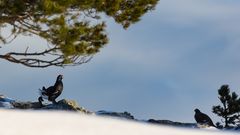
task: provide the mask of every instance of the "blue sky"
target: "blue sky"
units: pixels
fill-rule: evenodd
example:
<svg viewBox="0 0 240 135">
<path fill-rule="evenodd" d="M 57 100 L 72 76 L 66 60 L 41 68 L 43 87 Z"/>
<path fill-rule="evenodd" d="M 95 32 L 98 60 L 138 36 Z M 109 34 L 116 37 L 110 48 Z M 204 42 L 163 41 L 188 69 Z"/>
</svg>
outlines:
<svg viewBox="0 0 240 135">
<path fill-rule="evenodd" d="M 77 100 L 80 105 L 92 111 L 102 110 L 121 111 L 130 111 L 136 118 L 143 119 L 153 118 L 158 119 L 166 119 L 185 122 L 193 122 L 194 109 L 198 108 L 212 117 L 215 122 L 220 119 L 211 113 L 212 106 L 218 104 L 217 91 L 222 84 L 229 84 L 232 90 L 240 94 L 239 72 L 240 66 L 240 41 L 239 37 L 240 33 L 240 7 L 240 1 L 234 0 L 161 0 L 155 10 L 144 15 L 141 21 L 131 26 L 128 30 L 124 30 L 110 19 L 108 22 L 108 34 L 110 38 L 110 43 L 97 54 L 92 61 L 86 64 L 76 67 L 59 68 L 33 69 L 11 63 L 1 60 L 0 81 L 0 93 L 19 100 L 36 100 L 38 96 L 37 90 L 44 85 L 47 86 L 53 84 L 57 75 L 64 74 L 64 91 L 59 99 L 64 98 Z M 34 44 L 38 47 L 47 43 L 37 38 L 21 37 L 14 41 L 11 46 L 17 46 L 20 44 Z"/>
</svg>

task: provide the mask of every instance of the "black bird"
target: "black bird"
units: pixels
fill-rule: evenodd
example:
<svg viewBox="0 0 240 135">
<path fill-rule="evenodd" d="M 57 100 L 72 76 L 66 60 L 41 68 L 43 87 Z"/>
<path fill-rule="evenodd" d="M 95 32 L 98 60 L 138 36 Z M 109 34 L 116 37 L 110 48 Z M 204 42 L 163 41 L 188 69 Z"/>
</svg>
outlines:
<svg viewBox="0 0 240 135">
<path fill-rule="evenodd" d="M 216 127 L 213 123 L 210 117 L 207 115 L 203 113 L 198 109 L 193 110 L 195 111 L 195 113 L 194 117 L 197 123 L 200 124 L 205 124 L 211 126 Z"/>
<path fill-rule="evenodd" d="M 46 89 L 43 85 L 42 89 L 39 89 L 40 93 L 40 97 L 38 99 L 39 102 L 42 106 L 42 101 L 44 101 L 43 98 L 46 99 L 47 99 L 55 104 L 57 103 L 55 99 L 62 93 L 63 89 L 63 82 L 62 84 L 63 75 L 58 75 L 58 76 L 54 85 L 55 86 L 51 86 Z"/>
</svg>

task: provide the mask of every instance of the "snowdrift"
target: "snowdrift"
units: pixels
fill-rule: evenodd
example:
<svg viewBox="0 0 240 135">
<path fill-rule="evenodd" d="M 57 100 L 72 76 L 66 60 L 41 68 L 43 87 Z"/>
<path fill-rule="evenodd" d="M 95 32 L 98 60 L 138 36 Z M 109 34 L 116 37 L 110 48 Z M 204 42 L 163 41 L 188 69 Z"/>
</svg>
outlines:
<svg viewBox="0 0 240 135">
<path fill-rule="evenodd" d="M 74 112 L 56 111 L 30 111 L 14 110 L 8 110 L 2 109 L 0 112 L 0 121 L 1 119 L 0 128 L 0 135 L 234 135 L 238 132 L 225 132 L 214 129 L 199 129 L 179 128 L 164 126 L 146 124 L 139 122 L 130 121 L 118 119 L 102 117 L 93 115 L 86 115 Z"/>
</svg>

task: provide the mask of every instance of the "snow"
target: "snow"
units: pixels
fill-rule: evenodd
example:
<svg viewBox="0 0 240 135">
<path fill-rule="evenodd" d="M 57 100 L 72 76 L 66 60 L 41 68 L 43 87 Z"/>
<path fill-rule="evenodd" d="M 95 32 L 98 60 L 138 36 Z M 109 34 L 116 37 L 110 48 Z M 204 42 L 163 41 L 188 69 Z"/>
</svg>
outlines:
<svg viewBox="0 0 240 135">
<path fill-rule="evenodd" d="M 131 121 L 122 120 L 97 116 L 93 115 L 86 115 L 78 113 L 70 112 L 46 111 L 30 111 L 12 110 L 8 110 L 2 109 L 0 112 L 0 121 L 1 119 L 0 128 L 0 135 L 233 135 L 238 133 L 234 132 L 225 132 L 216 130 L 208 129 L 206 130 L 178 128 L 164 126 L 160 126 Z"/>
</svg>

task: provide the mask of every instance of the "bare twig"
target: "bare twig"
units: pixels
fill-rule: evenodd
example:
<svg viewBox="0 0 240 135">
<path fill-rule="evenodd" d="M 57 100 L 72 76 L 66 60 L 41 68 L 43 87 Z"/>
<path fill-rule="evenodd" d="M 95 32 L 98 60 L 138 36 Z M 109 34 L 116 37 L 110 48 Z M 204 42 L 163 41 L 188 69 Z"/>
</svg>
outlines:
<svg viewBox="0 0 240 135">
<path fill-rule="evenodd" d="M 66 64 L 65 61 L 64 57 L 62 55 L 55 58 L 51 60 L 44 60 L 32 58 L 27 57 L 25 56 L 29 56 L 30 53 L 8 53 L 4 55 L 0 55 L 0 58 L 3 59 L 7 60 L 11 62 L 24 65 L 28 67 L 32 67 L 43 68 L 51 66 L 65 67 L 66 66 L 74 66 L 82 64 L 89 62 L 92 58 L 94 56 L 72 56 L 74 57 L 70 58 L 71 60 L 71 64 Z M 20 58 L 14 57 L 14 55 L 19 56 L 24 56 L 27 58 Z M 31 53 L 31 55 L 35 55 L 39 53 Z"/>
</svg>

